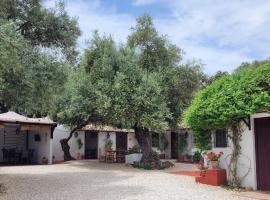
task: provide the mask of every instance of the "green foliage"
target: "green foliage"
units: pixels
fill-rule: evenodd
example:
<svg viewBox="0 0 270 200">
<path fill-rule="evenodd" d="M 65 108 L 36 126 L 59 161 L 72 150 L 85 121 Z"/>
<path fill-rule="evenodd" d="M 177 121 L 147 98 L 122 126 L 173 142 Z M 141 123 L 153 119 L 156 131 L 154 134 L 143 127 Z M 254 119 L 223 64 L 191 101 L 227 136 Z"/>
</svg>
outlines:
<svg viewBox="0 0 270 200">
<path fill-rule="evenodd" d="M 198 163 L 203 160 L 203 158 L 200 151 L 196 151 L 194 154 L 193 158 L 196 163 Z"/>
<path fill-rule="evenodd" d="M 112 149 L 113 141 L 110 139 L 106 139 L 105 142 L 105 149 L 107 150 L 111 150 Z"/>
<path fill-rule="evenodd" d="M 178 142 L 178 151 L 181 155 L 182 154 L 185 152 L 187 145 L 187 140 L 184 135 L 179 135 Z"/>
<path fill-rule="evenodd" d="M 127 154 L 130 154 L 141 153 L 141 150 L 139 146 L 137 145 L 136 145 L 131 148 L 129 148 Z"/>
<path fill-rule="evenodd" d="M 81 61 L 79 68 L 73 71 L 66 86 L 65 94 L 56 103 L 55 115 L 59 121 L 72 127 L 84 124 L 90 121 L 110 124 L 122 128 L 133 128 L 136 123 L 140 127 L 146 127 L 152 131 L 163 132 L 173 124 L 177 126 L 183 110 L 188 105 L 196 90 L 200 87 L 201 77 L 202 73 L 198 64 L 192 63 L 185 65 L 180 65 L 181 55 L 182 51 L 172 44 L 163 36 L 159 36 L 153 25 L 149 15 L 138 18 L 137 24 L 128 39 L 127 45 L 117 46 L 111 37 L 101 36 L 96 32 L 90 41 Z"/>
<path fill-rule="evenodd" d="M 32 45 L 36 46 L 51 47 L 55 47 L 63 49 L 64 54 L 65 53 L 69 52 L 69 57 L 71 51 L 75 48 L 76 44 L 76 40 L 80 34 L 80 31 L 78 27 L 77 20 L 69 16 L 65 10 L 64 2 L 60 1 L 56 5 L 54 9 L 50 9 L 46 8 L 42 5 L 42 0 L 2 0 L 0 4 L 0 18 L 5 20 L 12 21 L 16 24 L 16 32 L 21 34 L 25 38 L 30 41 Z"/>
<path fill-rule="evenodd" d="M 80 150 L 83 146 L 82 140 L 79 138 L 77 140 L 78 149 Z"/>
<path fill-rule="evenodd" d="M 200 130 L 206 130 L 230 127 L 236 125 L 238 125 L 242 118 L 261 111 L 269 111 L 270 107 L 270 62 L 267 62 L 256 68 L 248 68 L 238 71 L 230 76 L 225 76 L 215 81 L 197 94 L 191 105 L 186 111 L 184 115 L 184 122 L 196 133 L 202 135 Z"/>
<path fill-rule="evenodd" d="M 68 66 L 65 62 L 60 60 L 53 55 L 32 47 L 29 42 L 20 35 L 16 33 L 16 27 L 14 23 L 3 21 L 2 20 L 0 32 L 0 77 L 0 112 L 5 112 L 9 110 L 12 110 L 32 116 L 46 116 L 52 106 L 52 102 L 57 94 L 59 94 L 63 88 L 63 81 L 66 79 L 68 71 Z"/>
</svg>

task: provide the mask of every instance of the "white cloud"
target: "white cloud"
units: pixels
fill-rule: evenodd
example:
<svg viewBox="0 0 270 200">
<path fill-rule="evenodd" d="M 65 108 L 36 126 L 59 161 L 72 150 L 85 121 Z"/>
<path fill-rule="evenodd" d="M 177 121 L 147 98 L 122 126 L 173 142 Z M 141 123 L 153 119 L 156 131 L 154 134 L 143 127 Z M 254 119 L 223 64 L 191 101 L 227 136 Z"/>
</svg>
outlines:
<svg viewBox="0 0 270 200">
<path fill-rule="evenodd" d="M 218 1 L 206 0 L 202 1 L 196 0 L 173 0 L 169 1 L 159 0 L 130 0 L 139 10 L 141 6 L 153 4 L 150 9 L 155 9 L 155 4 L 161 3 L 165 4 L 170 9 L 170 13 L 161 13 L 161 17 L 155 16 L 154 22 L 158 30 L 163 34 L 167 34 L 170 40 L 186 51 L 186 59 L 194 58 L 202 60 L 205 65 L 206 72 L 213 73 L 219 70 L 224 70 L 231 71 L 242 62 L 251 61 L 255 59 L 264 59 L 270 57 L 270 50 L 269 46 L 270 42 L 270 1 L 258 0 L 237 0 L 233 1 L 223 0 Z M 91 0 L 91 2 L 83 0 L 67 1 L 67 2 L 67 10 L 73 16 L 79 16 L 78 20 L 83 33 L 79 43 L 83 47 L 86 40 L 91 37 L 93 30 L 97 30 L 101 33 L 111 34 L 117 42 L 125 42 L 127 36 L 130 32 L 130 28 L 135 22 L 135 13 L 120 13 L 117 8 L 120 5 L 115 5 L 109 9 L 104 7 L 100 0 Z"/>
<path fill-rule="evenodd" d="M 151 4 L 156 3 L 160 0 L 133 0 L 133 5 L 138 6 L 150 5 Z"/>
<path fill-rule="evenodd" d="M 171 40 L 183 48 L 187 53 L 187 57 L 193 57 L 200 58 L 206 65 L 205 67 L 207 72 L 212 73 L 218 70 L 226 70 L 231 71 L 240 64 L 245 61 L 250 61 L 256 59 L 264 59 L 270 57 L 270 50 L 268 47 L 270 43 L 270 1 L 254 1 L 248 0 L 240 1 L 225 1 L 227 0 L 213 2 L 209 0 L 202 1 L 190 0 L 185 0 L 179 1 L 175 0 L 170 3 L 172 14 L 168 19 L 157 19 L 157 25 L 162 32 L 168 34 Z"/>
</svg>

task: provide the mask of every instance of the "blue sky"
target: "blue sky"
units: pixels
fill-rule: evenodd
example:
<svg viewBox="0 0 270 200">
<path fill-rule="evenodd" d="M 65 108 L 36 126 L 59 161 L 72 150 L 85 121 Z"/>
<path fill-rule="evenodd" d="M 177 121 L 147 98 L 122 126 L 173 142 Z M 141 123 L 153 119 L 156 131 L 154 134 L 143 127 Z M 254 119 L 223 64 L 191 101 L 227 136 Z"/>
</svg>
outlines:
<svg viewBox="0 0 270 200">
<path fill-rule="evenodd" d="M 266 0 L 236 0 L 232 1 L 226 0 L 144 0 L 66 0 L 66 7 L 69 15 L 78 17 L 78 22 L 83 33 L 78 42 L 79 47 L 84 49 L 86 41 L 91 37 L 94 30 L 99 30 L 100 33 L 111 34 L 117 42 L 125 42 L 127 36 L 130 32 L 130 27 L 134 25 L 137 17 L 145 13 L 150 14 L 153 18 L 155 26 L 161 34 L 167 35 L 169 40 L 177 45 L 185 51 L 184 62 L 194 59 L 200 60 L 204 65 L 205 73 L 212 74 L 219 70 L 228 71 L 230 72 L 243 62 L 249 62 L 256 59 L 258 60 L 270 58 L 270 1 Z M 47 0 L 46 5 L 50 7 L 55 5 L 55 0 Z"/>
</svg>

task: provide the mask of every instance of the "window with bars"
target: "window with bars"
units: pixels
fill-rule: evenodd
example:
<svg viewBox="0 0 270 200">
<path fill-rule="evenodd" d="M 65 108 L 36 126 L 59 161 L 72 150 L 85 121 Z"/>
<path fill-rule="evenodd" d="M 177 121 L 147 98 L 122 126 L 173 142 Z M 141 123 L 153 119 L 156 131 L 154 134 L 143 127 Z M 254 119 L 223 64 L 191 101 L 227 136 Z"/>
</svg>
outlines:
<svg viewBox="0 0 270 200">
<path fill-rule="evenodd" d="M 227 134 L 227 130 L 226 129 L 222 129 L 220 130 L 216 130 L 215 133 L 215 147 L 219 148 L 223 148 L 228 146 Z"/>
</svg>

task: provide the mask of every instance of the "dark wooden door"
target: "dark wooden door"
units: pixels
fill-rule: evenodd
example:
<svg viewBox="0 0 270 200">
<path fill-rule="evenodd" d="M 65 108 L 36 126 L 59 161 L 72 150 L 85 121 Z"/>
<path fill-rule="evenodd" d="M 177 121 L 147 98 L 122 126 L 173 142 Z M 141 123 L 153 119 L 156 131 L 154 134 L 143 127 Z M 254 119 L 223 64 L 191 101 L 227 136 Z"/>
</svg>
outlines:
<svg viewBox="0 0 270 200">
<path fill-rule="evenodd" d="M 98 134 L 97 132 L 87 131 L 85 133 L 85 159 L 97 159 L 98 155 Z"/>
<path fill-rule="evenodd" d="M 270 118 L 257 118 L 259 119 L 255 119 L 255 135 L 256 155 L 256 162 L 257 182 L 257 189 L 259 190 L 270 191 L 270 155 L 269 157 L 270 151 Z"/>
<path fill-rule="evenodd" d="M 127 149 L 127 133 L 123 133 L 120 132 L 116 133 L 116 150 L 121 150 L 126 151 Z"/>
<path fill-rule="evenodd" d="M 174 159 L 178 159 L 178 134 L 175 132 L 171 132 L 171 158 Z"/>
</svg>

